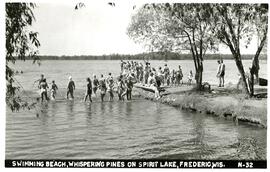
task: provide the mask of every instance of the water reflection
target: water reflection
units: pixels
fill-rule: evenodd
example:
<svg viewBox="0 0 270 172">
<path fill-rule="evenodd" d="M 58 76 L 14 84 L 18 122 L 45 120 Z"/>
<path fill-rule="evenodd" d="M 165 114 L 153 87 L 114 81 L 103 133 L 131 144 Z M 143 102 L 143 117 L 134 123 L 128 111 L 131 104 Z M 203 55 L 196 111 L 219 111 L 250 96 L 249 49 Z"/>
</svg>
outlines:
<svg viewBox="0 0 270 172">
<path fill-rule="evenodd" d="M 74 112 L 73 110 L 74 106 L 74 101 L 68 101 L 67 104 L 67 110 L 68 114 L 73 116 L 74 115 L 73 111 Z"/>
<path fill-rule="evenodd" d="M 92 109 L 91 108 L 92 104 L 85 104 L 85 108 L 86 116 L 85 114 L 86 118 L 86 125 L 89 126 L 92 122 L 91 123 L 92 115 Z"/>
<path fill-rule="evenodd" d="M 100 111 L 102 115 L 106 115 L 105 111 L 106 113 L 105 108 L 105 107 L 107 103 L 103 102 L 101 102 L 100 105 Z"/>
</svg>

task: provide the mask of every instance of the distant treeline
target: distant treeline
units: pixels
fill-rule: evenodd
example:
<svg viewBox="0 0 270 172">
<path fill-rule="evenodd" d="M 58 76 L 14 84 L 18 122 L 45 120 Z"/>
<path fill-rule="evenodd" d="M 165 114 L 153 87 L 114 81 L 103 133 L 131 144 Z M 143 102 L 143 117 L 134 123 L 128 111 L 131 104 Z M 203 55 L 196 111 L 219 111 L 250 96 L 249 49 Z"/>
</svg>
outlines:
<svg viewBox="0 0 270 172">
<path fill-rule="evenodd" d="M 122 55 L 118 54 L 104 55 L 97 56 L 91 55 L 86 55 L 76 56 L 78 55 L 72 56 L 39 56 L 41 60 L 191 60 L 193 59 L 191 54 L 168 53 L 141 53 L 143 54 L 129 55 Z M 233 59 L 233 56 L 230 54 L 207 54 L 204 59 L 207 60 L 216 60 L 221 58 L 224 59 Z M 245 54 L 247 55 L 242 55 L 242 59 L 251 59 L 255 56 L 250 54 Z M 267 59 L 267 54 L 261 54 L 259 59 Z"/>
</svg>

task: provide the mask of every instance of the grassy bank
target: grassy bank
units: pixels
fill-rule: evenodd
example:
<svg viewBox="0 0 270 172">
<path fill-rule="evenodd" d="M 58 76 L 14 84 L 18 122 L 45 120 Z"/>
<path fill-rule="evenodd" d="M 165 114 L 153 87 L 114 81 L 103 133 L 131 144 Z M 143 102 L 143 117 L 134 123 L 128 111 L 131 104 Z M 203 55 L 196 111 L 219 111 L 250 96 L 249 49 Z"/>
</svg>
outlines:
<svg viewBox="0 0 270 172">
<path fill-rule="evenodd" d="M 154 101 L 158 101 L 165 104 L 182 109 L 192 111 L 199 113 L 203 113 L 231 120 L 237 123 L 242 122 L 261 127 L 266 128 L 267 126 L 267 99 L 265 98 L 258 99 L 254 98 L 247 98 L 244 94 L 237 90 L 231 87 L 229 88 L 217 88 L 212 91 L 212 93 L 200 92 L 195 91 L 191 86 L 183 86 L 176 88 L 169 88 L 167 94 L 162 96 L 159 100 L 155 100 L 154 94 L 140 89 L 136 89 L 137 94 L 144 98 Z"/>
</svg>

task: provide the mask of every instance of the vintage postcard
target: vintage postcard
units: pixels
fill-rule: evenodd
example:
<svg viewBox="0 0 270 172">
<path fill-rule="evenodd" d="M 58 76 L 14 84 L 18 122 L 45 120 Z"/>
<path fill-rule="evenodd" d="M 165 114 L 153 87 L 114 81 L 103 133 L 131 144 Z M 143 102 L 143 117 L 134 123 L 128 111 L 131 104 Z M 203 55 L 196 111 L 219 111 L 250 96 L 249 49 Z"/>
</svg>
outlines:
<svg viewBox="0 0 270 172">
<path fill-rule="evenodd" d="M 63 1 L 59 2 L 49 1 L 9 1 L 1 2 L 4 10 L 1 24 L 5 25 L 3 48 L 5 70 L 2 82 L 6 82 L 4 94 L 5 98 L 3 104 L 5 108 L 4 135 L 5 154 L 4 167 L 9 168 L 43 167 L 66 168 L 223 168 L 267 168 L 267 88 L 268 82 L 267 65 L 268 27 L 269 5 L 267 1 L 250 3 L 244 2 L 220 2 L 138 1 Z"/>
</svg>

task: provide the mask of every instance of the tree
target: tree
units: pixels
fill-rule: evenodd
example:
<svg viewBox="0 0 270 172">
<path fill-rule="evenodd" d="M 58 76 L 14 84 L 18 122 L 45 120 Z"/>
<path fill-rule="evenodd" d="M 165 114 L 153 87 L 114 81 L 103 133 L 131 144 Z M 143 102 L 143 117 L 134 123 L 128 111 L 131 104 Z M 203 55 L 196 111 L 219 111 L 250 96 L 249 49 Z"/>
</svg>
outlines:
<svg viewBox="0 0 270 172">
<path fill-rule="evenodd" d="M 11 63 L 15 64 L 17 60 L 25 60 L 26 58 L 30 58 L 34 60 L 33 63 L 40 61 L 37 55 L 38 52 L 36 48 L 40 47 L 40 44 L 37 38 L 38 32 L 29 31 L 29 27 L 35 19 L 34 17 L 33 10 L 35 8 L 35 4 L 31 3 L 5 3 L 6 11 L 6 44 L 6 104 L 10 107 L 12 111 L 14 110 L 18 110 L 22 107 L 31 107 L 31 105 L 27 102 L 22 99 L 19 94 L 20 88 L 13 83 L 17 80 L 14 77 L 14 70 L 10 66 Z"/>
<path fill-rule="evenodd" d="M 165 4 L 147 4 L 137 12 L 137 14 L 132 17 L 130 26 L 128 28 L 128 34 L 135 42 L 142 43 L 152 51 L 161 51 L 163 52 L 174 51 L 178 52 L 183 51 L 190 51 L 192 55 L 196 72 L 196 77 L 197 88 L 201 89 L 202 84 L 203 62 L 204 57 L 207 51 L 217 50 L 212 30 L 215 26 L 211 26 L 211 9 L 209 4 L 183 4 L 175 3 L 171 4 L 167 3 Z"/>
<path fill-rule="evenodd" d="M 255 8 L 254 21 L 253 19 L 255 26 L 256 30 L 258 39 L 258 46 L 257 50 L 253 59 L 252 66 L 250 69 L 251 80 L 250 89 L 250 95 L 253 96 L 254 94 L 254 74 L 256 77 L 256 81 L 258 84 L 259 80 L 259 56 L 265 46 L 266 46 L 267 42 L 268 23 L 268 4 L 258 4 L 260 5 L 256 5 Z"/>
<path fill-rule="evenodd" d="M 266 41 L 267 33 L 267 19 L 268 5 L 258 4 L 214 4 L 213 7 L 213 16 L 216 27 L 215 30 L 217 38 L 224 44 L 228 46 L 235 60 L 238 69 L 244 82 L 244 86 L 246 93 L 252 96 L 253 94 L 253 83 L 249 84 L 247 80 L 242 62 L 240 47 L 241 41 L 244 42 L 246 47 L 249 45 L 252 39 L 253 35 L 257 33 L 257 36 L 261 39 L 256 53 L 254 57 L 253 64 L 251 70 L 251 77 L 252 83 L 254 74 L 259 71 L 259 63 L 258 61 L 259 55 Z"/>
</svg>

